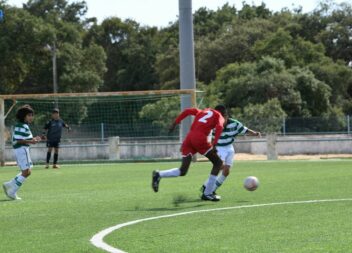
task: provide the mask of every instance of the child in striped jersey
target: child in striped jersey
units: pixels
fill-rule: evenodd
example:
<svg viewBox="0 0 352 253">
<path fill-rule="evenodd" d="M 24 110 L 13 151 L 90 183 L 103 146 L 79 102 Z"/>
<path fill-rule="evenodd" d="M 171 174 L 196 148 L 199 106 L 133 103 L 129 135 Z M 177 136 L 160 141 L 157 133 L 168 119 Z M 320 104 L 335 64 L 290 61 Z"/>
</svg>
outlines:
<svg viewBox="0 0 352 253">
<path fill-rule="evenodd" d="M 10 199 L 15 200 L 21 199 L 17 196 L 17 191 L 31 173 L 32 163 L 29 153 L 29 145 L 38 143 L 42 138 L 38 136 L 33 138 L 33 136 L 31 132 L 28 124 L 32 123 L 34 115 L 33 109 L 28 105 L 23 105 L 17 112 L 16 117 L 18 121 L 14 127 L 12 135 L 12 141 L 17 164 L 22 171 L 16 177 L 9 181 L 3 184 L 3 188 L 5 193 Z"/>
<path fill-rule="evenodd" d="M 223 162 L 222 170 L 221 174 L 217 177 L 215 185 L 215 189 L 212 191 L 214 192 L 222 185 L 230 173 L 230 168 L 232 167 L 235 154 L 234 146 L 233 144 L 237 135 L 243 135 L 256 136 L 261 137 L 261 133 L 250 129 L 237 120 L 232 118 L 227 118 L 222 133 L 216 146 L 217 153 Z M 205 182 L 201 189 L 203 191 L 205 190 L 205 186 L 208 182 Z M 215 133 L 213 132 L 213 138 Z"/>
</svg>

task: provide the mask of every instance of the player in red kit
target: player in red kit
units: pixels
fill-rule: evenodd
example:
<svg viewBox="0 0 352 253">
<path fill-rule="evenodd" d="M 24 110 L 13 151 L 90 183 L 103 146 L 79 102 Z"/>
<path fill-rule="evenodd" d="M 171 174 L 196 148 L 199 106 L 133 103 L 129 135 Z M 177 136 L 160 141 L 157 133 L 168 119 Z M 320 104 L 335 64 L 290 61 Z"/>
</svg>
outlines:
<svg viewBox="0 0 352 253">
<path fill-rule="evenodd" d="M 213 109 L 209 108 L 202 110 L 191 108 L 184 110 L 176 119 L 170 127 L 170 131 L 173 131 L 178 124 L 185 118 L 191 115 L 196 116 L 189 132 L 182 144 L 181 150 L 182 154 L 182 162 L 181 167 L 163 171 L 153 171 L 152 180 L 152 187 L 155 192 L 158 192 L 159 184 L 161 178 L 172 177 L 185 176 L 188 171 L 193 155 L 199 153 L 207 157 L 212 162 L 213 166 L 204 192 L 201 198 L 204 200 L 215 201 L 219 201 L 221 196 L 214 195 L 213 190 L 215 187 L 215 182 L 218 174 L 222 166 L 222 161 L 216 151 L 215 146 L 221 134 L 227 116 L 226 107 L 219 105 Z M 215 129 L 215 137 L 212 143 L 208 143 L 208 137 L 212 129 Z"/>
</svg>

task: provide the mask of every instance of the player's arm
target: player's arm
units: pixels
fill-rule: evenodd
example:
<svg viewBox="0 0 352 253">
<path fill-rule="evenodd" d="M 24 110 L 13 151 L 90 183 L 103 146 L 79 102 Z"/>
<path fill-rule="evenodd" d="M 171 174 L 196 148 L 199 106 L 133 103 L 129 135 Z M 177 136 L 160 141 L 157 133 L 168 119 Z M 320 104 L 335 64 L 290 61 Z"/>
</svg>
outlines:
<svg viewBox="0 0 352 253">
<path fill-rule="evenodd" d="M 43 139 L 39 136 L 36 136 L 36 137 L 29 139 L 16 139 L 16 142 L 19 144 L 35 144 L 41 141 Z"/>
<path fill-rule="evenodd" d="M 213 140 L 212 144 L 214 147 L 217 143 L 220 137 L 223 130 L 225 121 L 223 117 L 221 116 L 219 116 L 218 121 L 215 127 L 215 136 Z"/>
<path fill-rule="evenodd" d="M 245 134 L 251 136 L 256 136 L 261 137 L 261 133 L 248 128 Z"/>
<path fill-rule="evenodd" d="M 47 131 L 49 130 L 50 126 L 50 121 L 48 121 L 44 126 L 43 128 L 42 135 L 40 136 L 42 140 L 46 139 Z"/>
<path fill-rule="evenodd" d="M 197 115 L 200 111 L 199 109 L 195 108 L 187 108 L 180 114 L 179 115 L 171 125 L 169 128 L 169 132 L 172 132 L 175 128 L 182 120 L 188 116 L 193 115 L 193 116 Z"/>
<path fill-rule="evenodd" d="M 63 122 L 63 126 L 69 130 L 67 131 L 71 131 L 71 128 L 67 123 Z"/>
</svg>

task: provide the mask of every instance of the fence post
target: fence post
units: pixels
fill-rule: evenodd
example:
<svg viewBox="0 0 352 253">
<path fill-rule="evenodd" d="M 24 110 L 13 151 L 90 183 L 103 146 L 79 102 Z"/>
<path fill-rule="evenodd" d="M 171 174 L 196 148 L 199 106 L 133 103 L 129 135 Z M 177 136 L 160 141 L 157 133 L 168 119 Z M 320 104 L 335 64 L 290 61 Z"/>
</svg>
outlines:
<svg viewBox="0 0 352 253">
<path fill-rule="evenodd" d="M 105 135 L 104 130 L 104 123 L 101 123 L 101 142 L 104 142 Z"/>
<path fill-rule="evenodd" d="M 283 117 L 282 125 L 283 131 L 282 129 L 283 135 L 286 135 L 286 119 L 287 118 Z"/>
<path fill-rule="evenodd" d="M 271 133 L 266 135 L 267 147 L 267 152 L 266 150 L 267 156 L 267 160 L 277 160 L 278 158 L 277 145 L 277 135 L 275 133 Z"/>
<path fill-rule="evenodd" d="M 109 160 L 119 160 L 120 158 L 120 140 L 118 136 L 114 136 L 116 137 L 111 137 L 107 140 L 109 140 Z"/>
<path fill-rule="evenodd" d="M 347 132 L 349 135 L 351 131 L 350 126 L 350 115 L 347 115 L 346 119 L 347 117 Z"/>
</svg>

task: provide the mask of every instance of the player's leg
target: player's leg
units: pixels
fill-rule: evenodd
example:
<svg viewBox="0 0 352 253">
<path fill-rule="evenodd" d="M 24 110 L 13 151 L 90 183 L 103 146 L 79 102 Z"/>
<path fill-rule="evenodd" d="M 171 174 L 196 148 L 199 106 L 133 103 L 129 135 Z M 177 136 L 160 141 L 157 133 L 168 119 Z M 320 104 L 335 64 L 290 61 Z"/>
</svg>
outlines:
<svg viewBox="0 0 352 253">
<path fill-rule="evenodd" d="M 222 171 L 218 176 L 216 180 L 214 191 L 214 192 L 223 184 L 227 177 L 230 173 L 230 168 L 232 167 L 226 164 L 225 163 L 222 167 Z"/>
<path fill-rule="evenodd" d="M 229 176 L 231 167 L 232 167 L 234 158 L 234 150 L 232 149 L 227 149 L 229 150 L 224 150 L 224 151 L 221 157 L 224 163 L 222 167 L 222 172 L 217 178 L 214 191 L 216 191 L 225 181 L 228 176 Z"/>
<path fill-rule="evenodd" d="M 45 168 L 48 169 L 49 167 L 49 165 L 51 157 L 52 149 L 53 149 L 50 142 L 47 142 L 47 147 L 48 147 L 46 159 L 46 164 Z"/>
<path fill-rule="evenodd" d="M 152 178 L 152 187 L 154 191 L 154 192 L 158 192 L 159 185 L 161 178 L 173 177 L 184 176 L 186 175 L 190 166 L 192 159 L 192 155 L 190 154 L 188 156 L 184 156 L 182 159 L 182 162 L 180 168 L 175 168 L 167 170 L 161 171 L 153 171 Z"/>
<path fill-rule="evenodd" d="M 7 196 L 13 200 L 20 199 L 17 195 L 17 192 L 22 185 L 25 181 L 31 174 L 32 163 L 31 159 L 29 155 L 29 150 L 26 148 L 20 148 L 15 150 L 15 152 L 17 163 L 21 170 L 22 171 L 18 175 L 8 182 L 5 182 L 3 185 L 4 190 Z"/>
<path fill-rule="evenodd" d="M 228 153 L 225 149 L 221 147 L 217 147 L 216 150 L 218 155 L 223 162 L 223 166 L 221 168 L 222 172 L 224 168 L 226 163 L 226 157 Z M 204 183 L 202 187 L 201 186 L 201 191 L 203 194 L 206 187 L 206 185 L 208 182 L 208 178 Z M 220 174 L 217 178 L 216 183 L 216 185 L 214 189 L 214 194 L 216 194 L 215 192 L 217 188 L 218 180 L 222 174 L 221 172 Z"/>
<path fill-rule="evenodd" d="M 58 169 L 59 167 L 57 164 L 59 152 L 59 142 L 55 142 L 54 145 L 55 143 L 54 148 L 54 156 L 53 167 L 54 169 Z"/>
<path fill-rule="evenodd" d="M 204 200 L 219 201 L 221 197 L 213 194 L 215 187 L 215 183 L 218 175 L 223 163 L 219 156 L 218 156 L 216 151 L 213 147 L 212 149 L 204 155 L 212 162 L 213 166 L 206 185 L 205 188 L 203 196 L 202 194 L 202 199 Z"/>
</svg>

